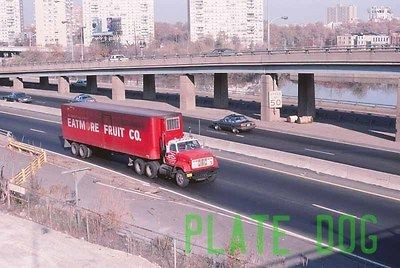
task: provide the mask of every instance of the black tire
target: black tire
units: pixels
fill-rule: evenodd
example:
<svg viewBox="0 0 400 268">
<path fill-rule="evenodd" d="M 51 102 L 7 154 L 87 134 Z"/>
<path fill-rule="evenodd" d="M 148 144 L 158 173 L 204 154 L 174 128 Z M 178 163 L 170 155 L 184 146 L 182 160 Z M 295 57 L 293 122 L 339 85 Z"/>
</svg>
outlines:
<svg viewBox="0 0 400 268">
<path fill-rule="evenodd" d="M 90 158 L 93 154 L 93 150 L 89 147 L 87 147 L 88 150 L 86 158 Z"/>
<path fill-rule="evenodd" d="M 86 145 L 82 144 L 79 147 L 79 156 L 83 159 L 88 157 L 88 147 Z"/>
<path fill-rule="evenodd" d="M 74 141 L 71 145 L 71 151 L 72 155 L 77 156 L 78 156 L 79 152 L 79 144 L 75 143 Z"/>
<path fill-rule="evenodd" d="M 176 171 L 175 180 L 177 184 L 179 187 L 184 188 L 188 186 L 190 181 L 189 180 L 187 177 L 187 175 L 181 170 Z"/>
<path fill-rule="evenodd" d="M 215 130 L 217 131 L 221 130 L 221 127 L 219 125 L 215 124 L 214 127 Z"/>
<path fill-rule="evenodd" d="M 144 172 L 147 177 L 151 179 L 157 178 L 158 172 L 160 165 L 159 163 L 154 161 L 150 161 L 145 164 L 145 170 Z"/>
<path fill-rule="evenodd" d="M 239 130 L 236 128 L 232 128 L 232 132 L 235 134 L 239 134 Z"/>
<path fill-rule="evenodd" d="M 144 159 L 139 158 L 135 159 L 133 169 L 134 167 L 134 171 L 139 175 L 143 175 L 144 174 L 145 166 L 145 161 L 143 160 Z"/>
<path fill-rule="evenodd" d="M 215 181 L 217 177 L 217 173 L 216 172 L 212 173 L 207 179 L 207 182 L 211 182 L 210 183 Z"/>
</svg>

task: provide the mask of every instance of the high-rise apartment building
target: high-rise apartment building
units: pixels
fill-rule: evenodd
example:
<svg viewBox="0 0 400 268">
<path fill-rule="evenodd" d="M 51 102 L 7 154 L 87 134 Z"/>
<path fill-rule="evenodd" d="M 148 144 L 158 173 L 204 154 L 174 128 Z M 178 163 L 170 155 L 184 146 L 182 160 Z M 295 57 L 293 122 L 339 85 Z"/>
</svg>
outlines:
<svg viewBox="0 0 400 268">
<path fill-rule="evenodd" d="M 216 40 L 220 34 L 224 35 L 230 39 L 237 38 L 243 43 L 247 45 L 254 44 L 254 45 L 262 43 L 264 38 L 264 15 L 263 0 L 188 0 L 188 18 L 190 29 L 190 39 L 193 42 L 209 36 Z"/>
<path fill-rule="evenodd" d="M 0 43 L 7 44 L 14 44 L 16 40 L 20 38 L 23 30 L 23 5 L 22 0 L 0 0 Z"/>
<path fill-rule="evenodd" d="M 117 1 L 113 0 L 83 0 L 83 11 L 84 41 L 85 45 L 90 45 L 93 39 L 119 41 L 122 45 L 144 43 L 150 43 L 154 38 L 154 0 L 121 0 Z"/>
<path fill-rule="evenodd" d="M 72 41 L 72 0 L 35 0 L 35 13 L 36 35 L 36 45 L 38 46 L 59 45 L 63 47 L 71 47 L 73 42 Z"/>
<path fill-rule="evenodd" d="M 380 6 L 374 6 L 369 9 L 369 19 L 376 22 L 383 21 L 385 20 L 390 21 L 393 19 L 393 15 L 392 11 L 390 7 Z"/>
<path fill-rule="evenodd" d="M 332 24 L 348 23 L 352 23 L 357 21 L 357 7 L 353 5 L 346 6 L 344 5 L 338 4 L 337 6 L 333 7 L 328 7 L 327 12 L 327 24 L 334 23 Z"/>
</svg>

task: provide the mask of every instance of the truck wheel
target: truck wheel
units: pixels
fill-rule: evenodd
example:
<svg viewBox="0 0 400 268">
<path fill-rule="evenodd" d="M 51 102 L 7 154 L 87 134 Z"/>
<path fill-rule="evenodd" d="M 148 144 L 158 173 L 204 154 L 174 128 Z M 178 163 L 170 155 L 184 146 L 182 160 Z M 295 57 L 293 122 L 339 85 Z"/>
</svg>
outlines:
<svg viewBox="0 0 400 268">
<path fill-rule="evenodd" d="M 188 186 L 189 182 L 189 180 L 186 175 L 182 170 L 178 170 L 175 176 L 175 178 L 177 185 L 181 187 L 182 188 L 184 188 Z"/>
<path fill-rule="evenodd" d="M 214 124 L 214 129 L 217 131 L 221 130 L 221 127 L 220 126 L 216 124 L 215 126 Z"/>
<path fill-rule="evenodd" d="M 158 174 L 158 170 L 160 166 L 158 162 L 152 161 L 151 161 L 145 164 L 145 174 L 148 178 L 152 179 L 156 178 Z"/>
<path fill-rule="evenodd" d="M 144 160 L 140 158 L 137 158 L 134 162 L 134 170 L 138 175 L 142 175 L 144 174 L 145 164 Z"/>
<path fill-rule="evenodd" d="M 217 177 L 217 173 L 213 173 L 207 178 L 207 182 L 214 182 L 215 181 Z"/>
<path fill-rule="evenodd" d="M 92 156 L 93 152 L 93 150 L 89 147 L 86 148 L 88 149 L 86 158 L 90 158 Z"/>
<path fill-rule="evenodd" d="M 81 144 L 79 147 L 79 156 L 84 159 L 85 158 L 89 157 L 88 156 L 88 147 L 85 145 Z"/>
<path fill-rule="evenodd" d="M 71 145 L 71 151 L 72 155 L 77 156 L 79 153 L 79 145 L 77 143 L 73 142 Z"/>
<path fill-rule="evenodd" d="M 232 128 L 232 132 L 235 134 L 239 134 L 239 130 L 236 128 Z"/>
</svg>

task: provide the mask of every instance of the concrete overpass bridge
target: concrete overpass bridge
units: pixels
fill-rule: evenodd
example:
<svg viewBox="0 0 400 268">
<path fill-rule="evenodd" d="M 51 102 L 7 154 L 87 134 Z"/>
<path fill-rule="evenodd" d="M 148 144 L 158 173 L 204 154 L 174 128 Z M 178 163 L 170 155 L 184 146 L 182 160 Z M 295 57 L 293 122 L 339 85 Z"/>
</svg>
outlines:
<svg viewBox="0 0 400 268">
<path fill-rule="evenodd" d="M 400 48 L 383 48 L 381 49 L 363 49 L 355 50 L 345 49 L 323 50 L 272 51 L 241 53 L 229 56 L 191 55 L 187 56 L 169 56 L 146 58 L 118 62 L 104 61 L 49 63 L 18 65 L 9 65 L 0 67 L 0 83 L 12 78 L 15 90 L 23 88 L 23 77 L 39 77 L 43 85 L 48 85 L 48 77 L 58 77 L 58 93 L 70 92 L 69 76 L 87 76 L 88 89 L 91 93 L 95 93 L 97 88 L 97 76 L 112 76 L 112 99 L 117 100 L 125 100 L 125 90 L 124 75 L 143 75 L 143 97 L 147 100 L 154 100 L 156 95 L 155 74 L 180 74 L 180 109 L 185 110 L 195 109 L 195 83 L 193 74 L 214 74 L 214 105 L 218 108 L 228 108 L 228 73 L 254 73 L 261 74 L 261 118 L 264 122 L 277 120 L 280 116 L 279 110 L 268 107 L 268 92 L 278 90 L 277 79 L 277 74 L 284 73 L 298 73 L 298 115 L 304 115 L 315 116 L 315 91 L 314 74 L 332 74 L 336 75 L 347 74 L 378 77 L 398 77 L 398 83 L 400 88 Z M 400 94 L 397 93 L 397 129 L 396 140 L 400 141 Z"/>
</svg>

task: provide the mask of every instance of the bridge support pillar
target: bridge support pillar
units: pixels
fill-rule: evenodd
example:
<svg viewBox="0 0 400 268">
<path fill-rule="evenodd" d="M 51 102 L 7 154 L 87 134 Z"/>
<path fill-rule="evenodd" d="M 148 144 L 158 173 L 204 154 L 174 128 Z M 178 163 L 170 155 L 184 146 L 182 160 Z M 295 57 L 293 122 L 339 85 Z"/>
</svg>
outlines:
<svg viewBox="0 0 400 268">
<path fill-rule="evenodd" d="M 228 74 L 226 73 L 215 73 L 214 76 L 214 107 L 224 109 L 224 108 L 228 108 L 229 104 L 228 91 Z"/>
<path fill-rule="evenodd" d="M 43 87 L 48 87 L 49 85 L 49 77 L 40 77 L 39 80 L 40 86 Z"/>
<path fill-rule="evenodd" d="M 97 76 L 95 75 L 88 75 L 86 80 L 87 82 L 87 90 L 92 94 L 96 94 L 97 92 L 97 87 L 98 89 L 97 82 Z"/>
<path fill-rule="evenodd" d="M 60 76 L 59 78 L 58 76 L 58 93 L 63 94 L 70 93 L 70 88 L 69 77 L 64 76 Z"/>
<path fill-rule="evenodd" d="M 8 78 L 0 78 L 0 86 L 10 86 L 10 79 Z"/>
<path fill-rule="evenodd" d="M 156 100 L 156 92 L 155 79 L 155 75 L 153 74 L 146 74 L 144 75 L 143 76 L 143 99 L 146 100 Z"/>
<path fill-rule="evenodd" d="M 269 74 L 263 74 L 261 77 L 261 121 L 270 122 L 278 121 L 280 118 L 280 109 L 269 108 L 269 92 L 274 91 L 278 91 L 279 89 L 277 83 L 277 75 Z"/>
<path fill-rule="evenodd" d="M 298 77 L 298 115 L 301 116 L 310 116 L 315 117 L 316 113 L 315 102 L 315 91 L 314 74 L 299 74 Z"/>
<path fill-rule="evenodd" d="M 398 79 L 397 96 L 397 102 L 396 111 L 397 109 L 396 116 L 396 136 L 395 140 L 400 143 L 400 78 Z"/>
<path fill-rule="evenodd" d="M 13 77 L 13 89 L 16 90 L 22 90 L 24 87 L 23 83 L 23 79 L 19 77 L 15 77 L 14 79 Z"/>
<path fill-rule="evenodd" d="M 124 76 L 119 75 L 115 75 L 113 76 L 112 77 L 112 100 L 116 100 L 118 101 L 125 100 L 125 89 Z"/>
<path fill-rule="evenodd" d="M 195 109 L 196 105 L 196 98 L 195 87 L 194 76 L 192 75 L 184 75 L 180 76 L 180 109 L 183 111 Z"/>
</svg>

